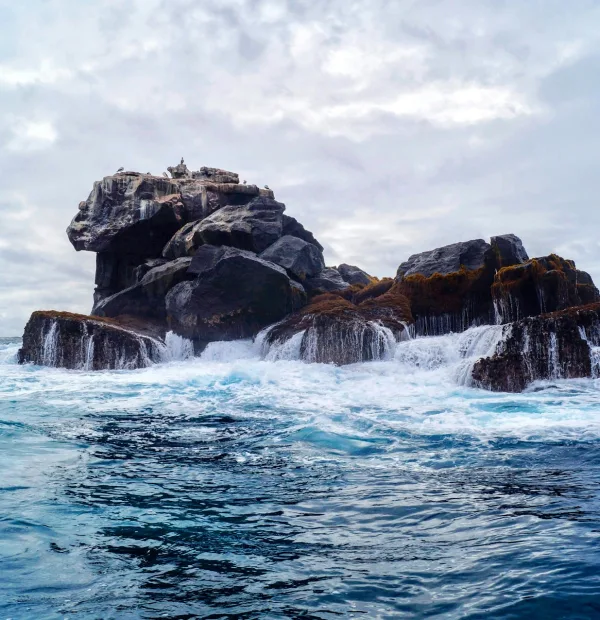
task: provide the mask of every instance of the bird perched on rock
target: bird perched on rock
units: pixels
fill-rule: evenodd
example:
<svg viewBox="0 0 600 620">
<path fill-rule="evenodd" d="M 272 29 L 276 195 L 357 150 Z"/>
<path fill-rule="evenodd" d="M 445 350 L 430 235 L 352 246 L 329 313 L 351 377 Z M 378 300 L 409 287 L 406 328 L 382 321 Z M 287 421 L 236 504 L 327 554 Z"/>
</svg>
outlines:
<svg viewBox="0 0 600 620">
<path fill-rule="evenodd" d="M 180 164 L 183 165 L 184 163 L 184 159 L 182 156 Z"/>
<path fill-rule="evenodd" d="M 123 171 L 124 171 L 124 167 L 120 167 L 117 171 L 117 173 L 119 173 Z"/>
<path fill-rule="evenodd" d="M 163 172 L 163 176 L 167 178 L 169 178 L 169 175 L 165 172 Z"/>
<path fill-rule="evenodd" d="M 247 181 L 245 180 L 243 180 L 243 184 L 246 185 Z"/>
<path fill-rule="evenodd" d="M 265 185 L 264 188 L 268 190 L 270 190 L 269 186 L 267 185 Z"/>
</svg>

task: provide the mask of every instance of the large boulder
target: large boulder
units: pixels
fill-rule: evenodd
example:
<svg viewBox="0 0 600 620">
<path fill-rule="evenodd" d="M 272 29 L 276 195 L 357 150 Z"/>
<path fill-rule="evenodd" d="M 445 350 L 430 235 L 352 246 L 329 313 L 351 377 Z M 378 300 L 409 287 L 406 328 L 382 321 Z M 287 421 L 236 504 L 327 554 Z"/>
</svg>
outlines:
<svg viewBox="0 0 600 620">
<path fill-rule="evenodd" d="M 259 255 L 263 259 L 275 263 L 286 269 L 291 276 L 303 282 L 308 277 L 314 277 L 325 268 L 322 252 L 315 246 L 297 237 L 286 235 L 279 239 Z"/>
<path fill-rule="evenodd" d="M 188 274 L 194 278 L 180 283 L 173 287 L 166 296 L 166 305 L 169 327 L 178 334 L 194 340 L 197 348 L 201 349 L 209 342 L 217 340 L 231 340 L 253 336 L 265 326 L 280 320 L 304 303 L 305 297 L 302 287 L 292 282 L 283 268 L 262 259 L 251 252 L 231 247 L 219 247 L 204 245 L 199 248 L 191 263 Z"/>
<path fill-rule="evenodd" d="M 361 269 L 359 267 L 342 263 L 336 269 L 344 281 L 351 285 L 360 285 L 367 286 L 375 280 L 367 273 Z"/>
<path fill-rule="evenodd" d="M 465 269 L 469 271 L 481 269 L 484 265 L 486 256 L 492 247 L 482 239 L 456 243 L 413 255 L 398 267 L 397 277 L 399 281 L 403 278 L 413 275 L 420 275 L 427 278 L 435 274 L 445 275 Z"/>
<path fill-rule="evenodd" d="M 227 206 L 218 210 L 200 222 L 196 230 L 204 243 L 218 246 L 223 245 L 260 253 L 280 238 L 282 233 L 282 217 L 285 205 L 270 198 L 260 196 L 251 200 L 248 204 L 239 206 Z"/>
<path fill-rule="evenodd" d="M 105 177 L 102 181 L 94 183 L 93 189 L 86 201 L 79 204 L 79 210 L 67 230 L 68 237 L 76 250 L 113 253 L 144 258 L 158 257 L 166 243 L 184 222 L 183 207 L 178 185 L 170 179 L 135 173 L 128 173 Z"/>
<path fill-rule="evenodd" d="M 314 294 L 339 291 L 349 287 L 350 286 L 341 276 L 337 269 L 332 267 L 328 267 L 321 270 L 318 274 L 313 277 L 307 278 L 304 284 L 307 292 Z"/>
<path fill-rule="evenodd" d="M 474 365 L 472 375 L 476 385 L 492 391 L 521 392 L 536 380 L 552 380 L 598 376 L 600 369 L 600 303 L 598 303 L 549 314 L 527 318 L 505 326 L 505 336 L 494 355 L 480 360 Z"/>
<path fill-rule="evenodd" d="M 303 225 L 294 218 L 285 214 L 283 216 L 283 226 L 282 235 L 289 235 L 297 237 L 315 246 L 320 250 L 323 251 L 323 247 L 314 236 L 313 233 L 305 229 Z"/>
<path fill-rule="evenodd" d="M 409 301 L 401 292 L 399 286 L 391 280 L 379 282 L 359 291 L 349 289 L 336 293 L 328 293 L 316 296 L 307 306 L 275 325 L 263 334 L 264 353 L 269 359 L 294 358 L 310 362 L 344 364 L 391 358 L 396 341 L 408 337 L 407 326 L 412 320 Z"/>
<path fill-rule="evenodd" d="M 496 313 L 496 322 L 501 323 L 519 320 L 528 316 L 534 316 L 545 313 L 558 311 L 572 307 L 600 301 L 600 295 L 589 274 L 577 269 L 574 262 L 553 254 L 545 257 L 531 259 L 528 262 L 503 268 L 496 273 L 491 291 Z"/>
<path fill-rule="evenodd" d="M 22 364 L 29 363 L 53 367 L 84 370 L 127 369 L 142 368 L 164 360 L 165 350 L 161 337 L 156 333 L 150 333 L 147 324 L 146 329 L 137 329 L 130 324 L 126 325 L 113 320 L 55 311 L 38 311 L 33 313 L 25 328 L 22 347 L 19 352 L 18 361 Z"/>
<path fill-rule="evenodd" d="M 492 291 L 495 275 L 505 265 L 515 265 L 527 256 L 520 239 L 514 235 L 503 235 L 492 238 L 492 243 L 488 244 L 481 239 L 458 243 L 411 256 L 408 261 L 400 265 L 396 278 L 405 294 L 411 301 L 411 308 L 415 323 L 416 335 L 439 335 L 451 332 L 460 332 L 474 325 L 492 324 L 498 321 L 498 313 L 495 309 Z"/>
<path fill-rule="evenodd" d="M 165 319 L 166 315 L 165 299 L 167 292 L 177 284 L 192 277 L 188 272 L 192 259 L 191 257 L 183 257 L 178 259 L 159 265 L 148 271 L 137 284 L 121 291 L 101 301 L 95 305 L 92 312 L 95 316 L 108 317 L 117 317 L 123 315 L 131 315 L 148 318 Z"/>
</svg>

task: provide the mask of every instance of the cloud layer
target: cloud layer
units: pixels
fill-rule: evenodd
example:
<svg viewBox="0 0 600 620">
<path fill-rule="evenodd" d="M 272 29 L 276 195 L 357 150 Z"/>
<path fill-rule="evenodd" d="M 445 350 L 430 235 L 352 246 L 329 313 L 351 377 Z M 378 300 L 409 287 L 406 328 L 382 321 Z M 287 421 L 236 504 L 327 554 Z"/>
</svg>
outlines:
<svg viewBox="0 0 600 620">
<path fill-rule="evenodd" d="M 0 5 L 0 335 L 19 334 L 30 312 L 38 307 L 90 311 L 95 256 L 73 251 L 63 231 L 95 181 L 120 167 L 160 173 L 183 155 L 192 167 L 215 166 L 237 171 L 250 182 L 275 188 L 276 196 L 325 244 L 327 264 L 355 263 L 377 275 L 390 275 L 409 254 L 455 241 L 512 232 L 522 237 L 531 256 L 557 251 L 600 279 L 598 141 L 600 87 L 593 78 L 600 67 L 600 8 L 595 1 L 528 3 L 476 0 L 445 3 L 432 0 L 332 0 L 325 2 L 290 0 L 34 0 Z"/>
</svg>

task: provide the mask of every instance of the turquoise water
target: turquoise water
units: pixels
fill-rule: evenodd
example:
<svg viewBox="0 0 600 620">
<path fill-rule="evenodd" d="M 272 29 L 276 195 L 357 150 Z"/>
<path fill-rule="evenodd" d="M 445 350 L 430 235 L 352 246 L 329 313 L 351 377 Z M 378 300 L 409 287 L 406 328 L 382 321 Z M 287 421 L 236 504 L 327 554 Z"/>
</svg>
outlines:
<svg viewBox="0 0 600 620">
<path fill-rule="evenodd" d="M 262 362 L 248 343 L 212 346 L 203 359 L 169 363 L 138 371 L 88 373 L 15 365 L 18 340 L 0 339 L 0 619 L 324 618 L 600 618 L 600 381 L 586 380 L 540 385 L 522 395 L 492 394 L 459 385 L 460 348 L 452 337 L 409 342 L 396 359 L 341 368 L 293 361 Z"/>
</svg>

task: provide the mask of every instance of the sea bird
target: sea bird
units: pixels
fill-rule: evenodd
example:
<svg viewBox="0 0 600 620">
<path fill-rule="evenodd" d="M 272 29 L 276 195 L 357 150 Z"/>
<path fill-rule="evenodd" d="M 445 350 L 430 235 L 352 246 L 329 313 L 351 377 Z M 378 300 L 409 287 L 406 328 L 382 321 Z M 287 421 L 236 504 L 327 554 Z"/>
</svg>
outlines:
<svg viewBox="0 0 600 620">
<path fill-rule="evenodd" d="M 124 167 L 120 167 L 117 171 L 117 173 L 119 173 L 123 171 L 124 171 Z"/>
</svg>

